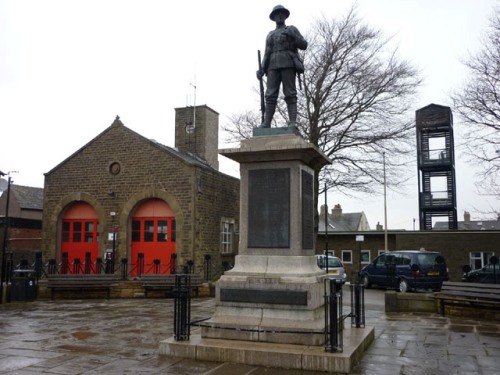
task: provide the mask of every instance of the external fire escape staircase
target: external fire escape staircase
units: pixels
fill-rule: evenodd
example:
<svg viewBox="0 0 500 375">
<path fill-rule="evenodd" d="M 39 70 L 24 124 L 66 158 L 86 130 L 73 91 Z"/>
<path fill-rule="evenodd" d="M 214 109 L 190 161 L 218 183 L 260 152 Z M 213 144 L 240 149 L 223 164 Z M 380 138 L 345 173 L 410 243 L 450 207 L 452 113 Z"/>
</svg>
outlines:
<svg viewBox="0 0 500 375">
<path fill-rule="evenodd" d="M 431 230 L 433 226 L 433 218 L 446 216 L 449 229 L 457 229 L 456 187 L 453 124 L 451 109 L 445 106 L 431 104 L 416 111 L 417 156 L 418 162 L 419 206 L 419 216 L 420 230 Z"/>
</svg>

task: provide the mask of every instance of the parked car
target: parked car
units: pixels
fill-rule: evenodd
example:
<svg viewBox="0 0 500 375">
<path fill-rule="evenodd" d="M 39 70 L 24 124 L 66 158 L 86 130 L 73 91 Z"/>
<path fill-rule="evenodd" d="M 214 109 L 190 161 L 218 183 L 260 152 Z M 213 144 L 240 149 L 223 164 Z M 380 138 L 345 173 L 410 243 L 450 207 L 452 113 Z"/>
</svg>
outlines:
<svg viewBox="0 0 500 375">
<path fill-rule="evenodd" d="M 347 277 L 346 273 L 345 268 L 340 258 L 333 256 L 317 255 L 317 261 L 318 267 L 325 271 L 328 270 L 328 274 L 332 277 L 341 280 L 343 285 L 346 281 L 346 277 Z"/>
<path fill-rule="evenodd" d="M 384 253 L 375 258 L 373 262 L 361 269 L 361 279 L 365 287 L 370 288 L 373 284 L 382 287 L 398 289 L 402 293 L 424 289 L 441 290 L 442 282 L 448 280 L 448 268 L 444 259 L 439 252 L 434 251 L 416 250 L 401 250 Z"/>
<path fill-rule="evenodd" d="M 484 267 L 479 269 L 471 270 L 470 266 L 464 267 L 464 274 L 461 280 L 467 282 L 484 283 L 492 283 L 496 284 L 496 283 L 500 284 L 500 265 L 498 264 L 489 263 Z"/>
</svg>

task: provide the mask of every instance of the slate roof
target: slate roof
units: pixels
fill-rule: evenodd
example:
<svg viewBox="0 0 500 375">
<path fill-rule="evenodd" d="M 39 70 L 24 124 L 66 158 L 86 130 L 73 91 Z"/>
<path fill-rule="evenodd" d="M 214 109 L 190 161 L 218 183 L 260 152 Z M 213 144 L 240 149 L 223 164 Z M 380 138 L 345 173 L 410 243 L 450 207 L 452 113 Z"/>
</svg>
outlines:
<svg viewBox="0 0 500 375">
<path fill-rule="evenodd" d="M 67 161 L 73 157 L 94 142 L 99 138 L 105 133 L 110 131 L 114 127 L 122 127 L 131 133 L 144 140 L 151 143 L 157 147 L 189 164 L 198 166 L 210 169 L 219 173 L 223 175 L 223 173 L 214 168 L 204 159 L 194 154 L 182 152 L 174 147 L 167 146 L 160 143 L 153 139 L 149 139 L 129 128 L 124 125 L 119 116 L 116 117 L 112 125 L 107 128 L 67 158 L 53 168 L 45 174 L 48 175 L 58 168 Z"/>
<path fill-rule="evenodd" d="M 354 213 L 342 213 L 339 218 L 334 218 L 332 214 L 328 214 L 328 231 L 358 231 L 360 223 L 362 219 L 363 213 L 361 212 Z M 325 227 L 324 218 L 321 214 L 319 218 L 318 229 L 318 233 L 325 233 Z"/>
<path fill-rule="evenodd" d="M 11 184 L 11 190 L 12 198 L 15 198 L 19 205 L 20 209 L 35 210 L 43 210 L 43 198 L 44 192 L 43 188 L 31 187 Z"/>
<path fill-rule="evenodd" d="M 457 222 L 457 229 L 460 230 L 500 230 L 500 220 L 483 220 L 481 221 L 468 221 L 470 222 L 461 221 Z M 449 226 L 448 222 L 435 222 L 433 229 L 436 230 L 448 230 Z"/>
</svg>

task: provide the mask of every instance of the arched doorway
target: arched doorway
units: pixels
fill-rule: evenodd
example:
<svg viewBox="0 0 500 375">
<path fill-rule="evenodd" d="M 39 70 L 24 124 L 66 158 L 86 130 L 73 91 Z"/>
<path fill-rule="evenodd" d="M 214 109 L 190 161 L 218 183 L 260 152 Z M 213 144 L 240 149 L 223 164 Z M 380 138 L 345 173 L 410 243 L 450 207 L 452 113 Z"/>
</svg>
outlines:
<svg viewBox="0 0 500 375">
<path fill-rule="evenodd" d="M 62 222 L 61 241 L 61 257 L 62 267 L 61 271 L 64 273 L 68 272 L 79 273 L 84 272 L 91 273 L 98 255 L 98 242 L 99 238 L 98 227 L 98 216 L 96 210 L 89 204 L 85 202 L 75 202 L 68 207 L 64 214 Z"/>
<path fill-rule="evenodd" d="M 140 204 L 135 211 L 131 224 L 131 261 L 136 265 L 132 270 L 132 275 L 135 276 L 145 273 L 170 273 L 172 269 L 171 264 L 172 254 L 175 254 L 176 228 L 175 216 L 169 205 L 164 201 L 160 199 L 148 199 Z"/>
</svg>

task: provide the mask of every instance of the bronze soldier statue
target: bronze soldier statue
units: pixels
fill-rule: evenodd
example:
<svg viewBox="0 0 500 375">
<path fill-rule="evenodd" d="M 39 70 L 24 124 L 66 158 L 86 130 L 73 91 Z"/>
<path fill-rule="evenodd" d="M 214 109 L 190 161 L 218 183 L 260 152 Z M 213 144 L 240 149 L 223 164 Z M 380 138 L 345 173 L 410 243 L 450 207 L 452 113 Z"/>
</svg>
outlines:
<svg viewBox="0 0 500 375">
<path fill-rule="evenodd" d="M 298 54 L 298 49 L 305 50 L 307 47 L 307 42 L 295 26 L 285 26 L 285 20 L 289 17 L 290 13 L 288 9 L 281 5 L 276 5 L 268 17 L 276 23 L 276 29 L 270 32 L 266 39 L 266 46 L 264 56 L 262 60 L 261 68 L 257 72 L 257 78 L 262 79 L 263 74 L 267 75 L 267 86 L 265 96 L 266 104 L 264 118 L 260 128 L 269 128 L 275 112 L 280 86 L 282 83 L 285 100 L 287 105 L 289 120 L 289 127 L 296 126 L 297 112 L 297 102 L 296 75 L 304 72 L 304 66 Z"/>
</svg>

